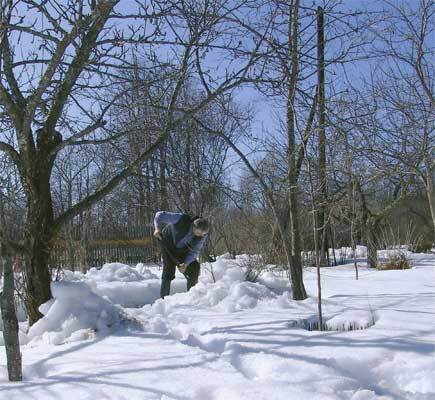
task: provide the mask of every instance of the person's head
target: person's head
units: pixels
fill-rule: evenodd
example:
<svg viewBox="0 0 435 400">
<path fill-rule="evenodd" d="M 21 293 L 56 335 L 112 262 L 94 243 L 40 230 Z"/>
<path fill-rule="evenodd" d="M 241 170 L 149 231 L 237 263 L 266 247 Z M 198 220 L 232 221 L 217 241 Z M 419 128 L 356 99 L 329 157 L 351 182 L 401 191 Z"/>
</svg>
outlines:
<svg viewBox="0 0 435 400">
<path fill-rule="evenodd" d="M 201 217 L 197 218 L 193 221 L 192 231 L 195 236 L 199 237 L 203 237 L 208 233 L 209 229 L 209 223 L 207 219 Z"/>
</svg>

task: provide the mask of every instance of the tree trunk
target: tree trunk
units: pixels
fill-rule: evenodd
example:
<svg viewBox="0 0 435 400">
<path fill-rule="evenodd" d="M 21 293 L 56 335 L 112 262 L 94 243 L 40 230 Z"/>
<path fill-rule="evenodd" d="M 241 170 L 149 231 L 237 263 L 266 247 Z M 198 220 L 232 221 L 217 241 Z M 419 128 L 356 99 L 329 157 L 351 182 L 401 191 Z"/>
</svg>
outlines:
<svg viewBox="0 0 435 400">
<path fill-rule="evenodd" d="M 434 177 L 434 171 L 432 166 L 431 168 L 431 164 L 427 157 L 425 157 L 424 160 L 426 172 L 425 182 L 426 192 L 428 197 L 429 207 L 432 219 L 433 227 L 433 235 L 432 239 L 435 243 L 435 200 Z"/>
<path fill-rule="evenodd" d="M 47 157 L 37 154 L 32 165 L 32 171 L 29 172 L 30 180 L 26 193 L 27 197 L 27 210 L 26 245 L 28 252 L 27 259 L 25 264 L 26 270 L 26 307 L 29 319 L 29 324 L 32 325 L 43 316 L 39 311 L 39 306 L 51 299 L 51 278 L 49 268 L 49 261 L 53 243 L 54 231 L 54 219 L 50 186 L 51 160 Z"/>
<path fill-rule="evenodd" d="M 365 196 L 362 190 L 360 182 L 355 179 L 353 188 L 355 189 L 354 196 L 358 195 L 359 210 L 361 225 L 363 229 L 365 237 L 365 243 L 367 247 L 367 260 L 368 266 L 373 268 L 377 268 L 378 264 L 377 252 L 378 242 L 377 235 L 377 231 L 381 216 L 371 213 L 368 207 Z M 356 248 L 356 242 L 354 243 Z"/>
<path fill-rule="evenodd" d="M 378 221 L 373 217 L 369 217 L 366 222 L 366 233 L 367 255 L 367 262 L 369 267 L 373 268 L 377 268 L 378 264 L 377 251 L 378 244 L 377 237 L 377 233 Z"/>
<path fill-rule="evenodd" d="M 159 206 L 161 210 L 167 210 L 169 205 L 168 198 L 167 188 L 166 173 L 166 167 L 167 169 L 166 160 L 166 143 L 160 147 L 159 153 L 160 151 L 159 164 L 159 178 L 160 200 L 160 204 Z"/>
<path fill-rule="evenodd" d="M 322 7 L 318 7 L 317 12 L 317 48 L 318 64 L 317 68 L 318 80 L 318 113 L 319 117 L 318 140 L 319 149 L 318 168 L 319 190 L 319 195 L 320 199 L 319 203 L 318 222 L 318 250 L 320 254 L 319 260 L 320 266 L 325 266 L 329 260 L 327 256 L 327 223 L 326 212 L 327 196 L 326 173 L 326 142 L 325 123 L 326 119 L 325 110 L 325 101 L 324 54 L 324 12 Z"/>
<path fill-rule="evenodd" d="M 279 230 L 287 261 L 293 295 L 293 300 L 303 300 L 307 298 L 307 296 L 303 282 L 301 253 L 299 249 L 299 260 L 295 259 L 294 246 L 294 241 L 291 234 L 290 236 L 285 226 L 285 222 L 279 215 L 275 208 L 274 213 L 277 225 Z M 299 261 L 300 269 L 297 268 L 298 263 Z"/>
<path fill-rule="evenodd" d="M 65 228 L 66 234 L 67 261 L 69 267 L 73 272 L 75 269 L 75 263 L 76 265 L 75 256 L 74 242 L 73 231 L 74 226 L 72 220 L 67 223 Z M 69 180 L 67 186 L 67 208 L 71 207 L 73 202 L 72 198 L 73 192 L 72 184 L 72 180 Z"/>
<path fill-rule="evenodd" d="M 8 376 L 10 381 L 22 381 L 22 362 L 20 350 L 19 339 L 18 321 L 17 319 L 14 300 L 14 283 L 13 264 L 11 255 L 6 253 L 5 249 L 0 249 L 0 256 L 3 260 L 3 290 L 0 296 L 0 304 L 3 323 L 3 334 L 5 346 L 7 361 Z"/>
<path fill-rule="evenodd" d="M 295 120 L 294 108 L 298 71 L 298 21 L 299 1 L 295 0 L 291 7 L 289 18 L 289 40 L 291 44 L 290 53 L 292 66 L 288 84 L 287 105 L 286 111 L 287 115 L 288 163 L 288 191 L 289 195 L 288 199 L 289 203 L 290 226 L 290 249 L 286 250 L 290 265 L 290 270 L 293 292 L 293 299 L 300 300 L 307 298 L 307 296 L 303 282 L 301 251 L 301 243 L 298 216 L 298 178 L 296 161 Z M 283 237 L 283 241 L 288 240 L 288 237 Z"/>
<path fill-rule="evenodd" d="M 298 218 L 298 214 L 297 193 L 292 190 L 290 194 L 290 210 L 291 250 L 290 266 L 293 292 L 293 299 L 298 300 L 303 300 L 307 298 L 307 294 L 304 286 L 303 279 L 300 234 Z"/>
<path fill-rule="evenodd" d="M 183 182 L 181 182 L 182 188 L 181 186 L 181 191 L 183 194 L 183 208 L 185 212 L 192 213 L 193 209 L 191 202 L 192 186 L 191 178 L 192 179 L 191 169 L 192 169 L 191 162 L 192 164 L 192 140 L 190 128 L 190 124 L 187 129 L 186 136 L 186 143 L 184 157 L 185 162 L 184 165 L 184 171 Z"/>
</svg>

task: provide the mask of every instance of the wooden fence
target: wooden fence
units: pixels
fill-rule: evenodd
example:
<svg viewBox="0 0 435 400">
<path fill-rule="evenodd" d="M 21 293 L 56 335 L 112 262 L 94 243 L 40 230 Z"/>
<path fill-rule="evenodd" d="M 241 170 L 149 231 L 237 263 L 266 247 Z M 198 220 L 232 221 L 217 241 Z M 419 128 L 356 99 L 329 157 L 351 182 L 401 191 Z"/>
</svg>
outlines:
<svg viewBox="0 0 435 400">
<path fill-rule="evenodd" d="M 101 227 L 89 229 L 85 232 L 78 230 L 74 230 L 62 235 L 55 243 L 50 262 L 50 268 L 62 268 L 85 271 L 92 267 L 101 267 L 104 263 L 113 262 L 119 262 L 127 264 L 136 264 L 142 262 L 156 262 L 160 259 L 157 241 L 152 236 L 153 226 L 128 226 L 126 227 Z"/>
</svg>

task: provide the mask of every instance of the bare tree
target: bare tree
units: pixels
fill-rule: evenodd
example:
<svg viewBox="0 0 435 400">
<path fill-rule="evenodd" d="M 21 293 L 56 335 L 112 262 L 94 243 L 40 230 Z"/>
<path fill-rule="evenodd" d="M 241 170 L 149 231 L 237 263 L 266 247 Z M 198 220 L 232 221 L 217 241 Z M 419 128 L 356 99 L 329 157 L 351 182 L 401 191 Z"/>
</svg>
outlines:
<svg viewBox="0 0 435 400">
<path fill-rule="evenodd" d="M 60 227 L 102 199 L 128 177 L 163 144 L 174 127 L 190 115 L 195 114 L 218 97 L 250 79 L 251 67 L 258 57 L 255 50 L 260 43 L 244 45 L 233 41 L 231 30 L 227 29 L 229 17 L 240 11 L 244 3 L 240 1 L 228 9 L 226 2 L 206 2 L 200 5 L 192 1 L 157 3 L 155 8 L 149 9 L 146 4 L 135 3 L 136 10 L 122 10 L 119 1 L 111 0 L 88 1 L 43 3 L 30 0 L 2 2 L 1 37 L 2 41 L 0 95 L 1 112 L 8 116 L 12 134 L 9 141 L 0 141 L 0 150 L 6 152 L 17 168 L 26 197 L 26 218 L 25 243 L 13 243 L 14 248 L 26 254 L 27 289 L 30 294 L 27 309 L 31 325 L 41 317 L 38 307 L 51 298 L 48 263 L 54 239 Z M 156 139 L 129 164 L 122 166 L 89 194 L 58 215 L 54 213 L 50 180 L 57 157 L 70 146 L 99 145 L 112 142 L 126 133 L 115 129 L 106 119 L 111 109 L 123 92 L 111 93 L 122 81 L 118 70 L 132 67 L 128 51 L 143 44 L 149 60 L 161 65 L 156 53 L 156 47 L 169 46 L 175 60 L 170 79 L 168 101 L 164 104 L 165 123 Z M 187 109 L 177 109 L 177 99 L 189 74 L 201 76 L 206 95 L 198 102 Z M 229 55 L 240 54 L 243 60 L 237 67 L 221 65 L 219 72 L 215 77 L 207 77 L 202 61 L 213 47 Z M 25 51 L 26 57 L 19 60 L 16 50 L 20 46 L 19 39 L 24 34 L 33 39 L 34 47 Z"/>
<path fill-rule="evenodd" d="M 435 68 L 433 62 L 435 51 L 433 39 L 435 27 L 435 3 L 429 0 L 419 0 L 414 3 L 383 1 L 386 14 L 382 24 L 373 30 L 376 40 L 373 54 L 381 59 L 383 64 L 379 69 L 379 77 L 375 81 L 376 96 L 383 99 L 385 109 L 389 111 L 389 118 L 385 122 L 377 121 L 384 143 L 387 137 L 390 144 L 377 143 L 374 150 L 383 157 L 388 157 L 392 162 L 401 164 L 404 173 L 415 175 L 422 183 L 426 192 L 435 235 L 435 144 L 434 111 L 435 107 L 434 84 Z"/>
</svg>

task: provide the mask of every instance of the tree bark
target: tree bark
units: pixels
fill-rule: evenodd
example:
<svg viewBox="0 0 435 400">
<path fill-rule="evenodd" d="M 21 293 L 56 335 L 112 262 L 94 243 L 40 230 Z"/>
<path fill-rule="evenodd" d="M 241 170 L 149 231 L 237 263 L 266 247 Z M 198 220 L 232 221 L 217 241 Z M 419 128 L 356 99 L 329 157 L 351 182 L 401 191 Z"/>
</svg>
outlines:
<svg viewBox="0 0 435 400">
<path fill-rule="evenodd" d="M 290 5 L 289 22 L 289 43 L 291 43 L 290 53 L 291 59 L 291 70 L 288 85 L 286 117 L 287 121 L 288 159 L 288 193 L 290 221 L 290 255 L 288 253 L 294 300 L 302 300 L 308 297 L 307 296 L 303 282 L 300 233 L 298 217 L 298 183 L 296 155 L 295 126 L 295 117 L 294 110 L 298 71 L 298 21 L 299 1 L 295 0 L 294 4 Z M 284 237 L 284 241 L 289 239 Z"/>
<path fill-rule="evenodd" d="M 7 253 L 0 243 L 0 256 L 3 261 L 3 275 L 4 279 L 3 284 L 3 290 L 0 294 L 0 304 L 3 323 L 3 334 L 5 346 L 7 361 L 8 376 L 10 381 L 22 381 L 22 361 L 19 342 L 19 330 L 14 301 L 14 284 L 13 263 L 11 255 Z"/>
<path fill-rule="evenodd" d="M 192 162 L 192 154 L 191 156 L 192 148 L 192 141 L 191 124 L 187 124 L 186 140 L 185 147 L 185 151 L 183 155 L 184 160 L 183 171 L 183 180 L 181 183 L 181 192 L 183 196 L 182 202 L 185 212 L 192 213 L 194 212 L 192 206 L 191 200 L 192 188 L 191 176 Z"/>
<path fill-rule="evenodd" d="M 49 268 L 49 261 L 53 243 L 54 235 L 54 218 L 50 185 L 50 180 L 52 164 L 52 159 L 41 150 L 34 153 L 30 159 L 29 167 L 29 171 L 27 171 L 28 183 L 25 187 L 27 202 L 27 223 L 25 237 L 25 241 L 28 253 L 25 265 L 26 273 L 26 307 L 29 319 L 29 324 L 32 325 L 42 316 L 38 309 L 40 305 L 51 299 L 51 278 Z"/>
<path fill-rule="evenodd" d="M 366 233 L 367 255 L 367 262 L 369 267 L 373 268 L 377 268 L 378 264 L 377 249 L 378 245 L 377 234 L 378 222 L 376 218 L 370 216 L 366 221 Z"/>
<path fill-rule="evenodd" d="M 159 179 L 160 201 L 160 210 L 167 210 L 169 206 L 167 189 L 166 170 L 167 169 L 166 160 L 167 145 L 163 144 L 160 148 L 159 153 Z"/>
<path fill-rule="evenodd" d="M 317 221 L 318 231 L 317 229 L 318 236 L 317 243 L 318 241 L 319 260 L 320 266 L 325 266 L 329 259 L 327 256 L 327 225 L 326 212 L 327 196 L 326 173 L 326 142 L 325 123 L 326 119 L 325 110 L 325 96 L 324 59 L 324 11 L 322 7 L 318 7 L 317 12 L 317 48 L 318 64 L 317 68 L 318 80 L 318 114 L 319 118 L 318 139 L 319 152 L 318 165 L 319 193 L 319 209 Z"/>
<path fill-rule="evenodd" d="M 427 196 L 428 196 L 429 207 L 432 219 L 433 227 L 433 240 L 435 243 L 435 200 L 434 177 L 434 170 L 430 162 L 426 156 L 424 160 L 426 172 L 425 183 Z"/>
</svg>

